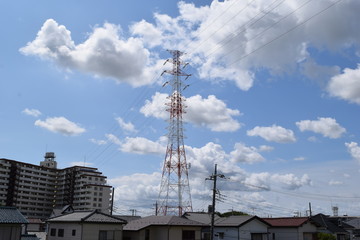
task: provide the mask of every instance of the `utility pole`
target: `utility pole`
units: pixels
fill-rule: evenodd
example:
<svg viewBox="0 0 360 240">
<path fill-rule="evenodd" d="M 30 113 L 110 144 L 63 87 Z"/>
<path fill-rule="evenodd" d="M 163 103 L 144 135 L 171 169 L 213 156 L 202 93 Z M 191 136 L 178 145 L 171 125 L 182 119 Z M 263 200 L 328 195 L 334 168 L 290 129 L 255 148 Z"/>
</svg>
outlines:
<svg viewBox="0 0 360 240">
<path fill-rule="evenodd" d="M 217 174 L 217 164 L 215 164 L 214 174 L 204 180 L 209 180 L 213 181 L 213 191 L 212 202 L 211 215 L 211 219 L 210 236 L 210 240 L 213 240 L 214 238 L 214 227 L 215 209 L 216 198 L 217 188 L 216 190 L 217 177 L 221 178 L 225 178 L 226 177 L 222 174 Z"/>
<path fill-rule="evenodd" d="M 186 161 L 186 157 L 184 144 L 183 125 L 183 116 L 186 107 L 184 103 L 185 99 L 182 95 L 183 90 L 188 87 L 181 78 L 185 76 L 185 80 L 192 75 L 186 73 L 182 70 L 187 64 L 182 61 L 180 57 L 184 54 L 177 50 L 168 50 L 171 55 L 172 53 L 172 58 L 167 60 L 164 64 L 168 62 L 172 64 L 172 70 L 165 70 L 161 75 L 165 73 L 172 75 L 172 79 L 164 83 L 163 86 L 169 84 L 172 88 L 171 95 L 168 97 L 169 101 L 165 104 L 169 107 L 166 110 L 170 113 L 169 118 L 169 124 L 168 141 L 163 168 L 160 190 L 158 200 L 157 215 L 176 215 L 181 216 L 186 212 L 192 212 L 192 205 L 189 182 L 188 175 L 189 166 Z"/>
</svg>

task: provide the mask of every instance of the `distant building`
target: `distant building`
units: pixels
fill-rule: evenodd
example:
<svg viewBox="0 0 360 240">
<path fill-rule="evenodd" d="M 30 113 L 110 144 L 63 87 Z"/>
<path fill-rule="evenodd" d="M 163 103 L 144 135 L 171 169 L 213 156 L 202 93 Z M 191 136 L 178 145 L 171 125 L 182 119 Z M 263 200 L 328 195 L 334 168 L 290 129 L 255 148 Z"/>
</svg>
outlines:
<svg viewBox="0 0 360 240">
<path fill-rule="evenodd" d="M 57 164 L 55 160 L 55 154 L 51 152 L 46 153 L 44 161 L 41 161 L 40 166 L 8 159 L 0 158 L 0 205 L 11 206 L 17 207 L 23 215 L 29 218 L 37 218 L 44 219 L 49 217 L 54 208 L 61 208 L 66 205 L 71 205 L 76 210 L 90 210 L 97 209 L 105 213 L 110 213 L 111 186 L 107 185 L 106 181 L 107 177 L 105 176 L 95 168 L 80 166 L 75 166 L 62 169 L 57 169 Z"/>
</svg>

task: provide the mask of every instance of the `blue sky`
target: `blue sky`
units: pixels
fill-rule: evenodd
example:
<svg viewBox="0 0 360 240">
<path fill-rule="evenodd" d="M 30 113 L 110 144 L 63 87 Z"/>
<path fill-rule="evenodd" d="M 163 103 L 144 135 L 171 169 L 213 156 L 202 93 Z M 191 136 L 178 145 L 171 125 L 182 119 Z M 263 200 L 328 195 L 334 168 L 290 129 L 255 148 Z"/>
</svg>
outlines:
<svg viewBox="0 0 360 240">
<path fill-rule="evenodd" d="M 137 209 L 140 215 L 153 214 L 161 177 L 161 168 L 165 154 L 167 128 L 165 104 L 170 89 L 162 86 L 169 76 L 159 76 L 169 65 L 162 65 L 170 55 L 165 49 L 175 49 L 185 52 L 181 59 L 190 63 L 184 71 L 193 75 L 186 81 L 189 86 L 183 93 L 186 98 L 187 112 L 185 116 L 185 140 L 187 160 L 192 166 L 189 173 L 194 211 L 206 210 L 211 201 L 211 183 L 204 181 L 213 171 L 215 162 L 228 179 L 219 183 L 219 190 L 225 197 L 218 205 L 218 211 L 238 210 L 264 216 L 292 216 L 295 211 L 305 214 L 311 201 L 313 212 L 331 214 L 331 206 L 339 206 L 339 214 L 360 215 L 359 193 L 357 184 L 360 180 L 360 141 L 358 120 L 360 116 L 359 14 L 360 4 L 357 0 L 290 1 L 240 0 L 218 1 L 142 1 L 136 2 L 102 1 L 0 1 L 0 18 L 3 23 L 0 62 L 1 81 L 0 110 L 0 157 L 38 164 L 47 151 L 55 152 L 59 167 L 67 167 L 75 164 L 96 167 L 107 176 L 110 184 L 116 187 L 116 207 L 119 214 L 130 214 L 129 209 Z"/>
</svg>

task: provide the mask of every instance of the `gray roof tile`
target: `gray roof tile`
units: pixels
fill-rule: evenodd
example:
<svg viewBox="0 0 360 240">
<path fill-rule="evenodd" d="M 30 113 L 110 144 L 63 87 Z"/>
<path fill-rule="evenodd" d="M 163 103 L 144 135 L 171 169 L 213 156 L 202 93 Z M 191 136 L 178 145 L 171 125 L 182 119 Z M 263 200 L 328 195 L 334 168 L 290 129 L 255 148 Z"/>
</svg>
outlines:
<svg viewBox="0 0 360 240">
<path fill-rule="evenodd" d="M 117 223 L 124 224 L 127 222 L 126 221 L 120 218 L 100 212 L 95 210 L 96 211 L 77 211 L 70 213 L 54 217 L 48 219 L 47 222 L 78 222 L 97 223 Z"/>
<path fill-rule="evenodd" d="M 199 222 L 193 221 L 182 217 L 174 216 L 150 216 L 146 217 L 131 221 L 126 225 L 124 226 L 124 230 L 132 231 L 136 231 L 140 230 L 149 226 L 204 226 L 204 224 Z"/>
<path fill-rule="evenodd" d="M 19 210 L 14 207 L 7 207 L 1 206 L 0 209 L 0 223 L 5 224 L 27 224 L 28 222 L 25 217 L 21 214 Z"/>
</svg>

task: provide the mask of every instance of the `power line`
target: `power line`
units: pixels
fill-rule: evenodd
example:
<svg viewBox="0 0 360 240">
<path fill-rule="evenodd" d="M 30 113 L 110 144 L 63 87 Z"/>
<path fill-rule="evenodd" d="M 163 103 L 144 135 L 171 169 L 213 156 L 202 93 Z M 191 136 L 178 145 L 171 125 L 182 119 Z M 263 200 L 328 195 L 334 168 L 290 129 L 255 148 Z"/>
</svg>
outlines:
<svg viewBox="0 0 360 240">
<path fill-rule="evenodd" d="M 239 58 L 227 65 L 230 66 L 240 61 L 261 49 L 265 47 L 279 39 L 288 34 L 294 30 L 308 22 L 317 16 L 321 14 L 337 4 L 338 3 L 342 1 L 343 0 L 338 0 L 327 7 L 318 12 L 307 19 L 291 28 L 285 32 L 281 34 L 269 41 L 257 48 L 246 54 L 245 54 Z"/>
<path fill-rule="evenodd" d="M 313 0 L 309 0 L 300 5 L 300 6 L 281 18 L 266 28 L 265 28 L 259 33 L 252 38 L 247 41 L 248 42 L 249 42 L 261 36 L 270 29 L 274 27 L 274 26 L 278 24 L 285 19 L 292 15 L 299 10 L 305 6 Z M 241 33 L 242 33 L 247 30 L 245 29 L 242 31 L 237 33 L 233 36 L 227 41 L 222 45 L 215 49 L 215 51 L 209 52 L 211 53 L 207 55 L 206 58 L 210 56 L 215 53 L 216 50 L 223 47 L 228 44 L 236 37 Z M 281 1 L 280 4 L 277 5 L 273 8 L 268 11 L 260 18 L 255 21 L 251 24 L 248 26 L 251 26 L 260 20 L 268 14 L 275 9 L 281 4 L 285 1 Z M 241 48 L 239 47 L 236 48 L 231 50 L 224 54 L 220 59 L 227 55 L 228 55 L 234 51 L 236 49 Z"/>
<path fill-rule="evenodd" d="M 196 47 L 195 47 L 190 51 L 192 52 L 199 47 L 208 40 L 216 33 L 220 30 L 221 30 L 223 26 L 229 22 L 237 16 L 242 12 L 256 0 L 252 0 L 252 1 L 247 3 L 244 8 L 241 9 L 232 17 L 224 24 L 214 32 L 208 36 L 209 37 L 199 43 Z M 209 24 L 201 31 L 197 34 L 199 35 L 205 31 L 207 29 L 227 11 L 237 2 L 235 0 L 234 3 L 228 6 L 228 8 L 226 8 L 226 10 L 219 15 Z M 274 0 L 276 1 L 278 0 Z"/>
<path fill-rule="evenodd" d="M 250 27 L 261 20 L 262 19 L 283 3 L 286 1 L 284 0 L 280 1 L 279 0 L 278 4 L 273 7 L 267 11 L 262 16 L 251 23 L 249 23 L 259 15 L 263 13 L 264 12 L 260 12 L 254 16 L 247 22 L 238 28 L 241 29 L 243 28 L 244 29 L 238 32 L 234 33 L 233 33 L 229 35 L 221 41 L 215 45 L 221 45 L 212 50 L 211 49 L 209 54 L 204 57 L 207 58 L 213 54 L 220 48 L 224 47 L 226 45 L 231 42 L 231 40 L 238 36 L 241 33 L 245 32 L 248 29 L 245 27 Z M 277 3 L 277 1 L 273 1 L 267 8 L 270 8 L 273 4 Z M 225 42 L 224 43 L 224 44 L 221 43 Z"/>
</svg>

